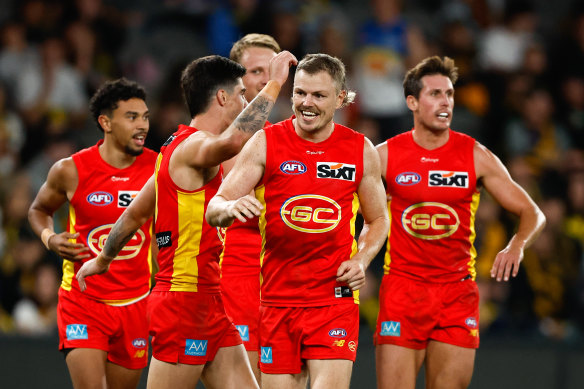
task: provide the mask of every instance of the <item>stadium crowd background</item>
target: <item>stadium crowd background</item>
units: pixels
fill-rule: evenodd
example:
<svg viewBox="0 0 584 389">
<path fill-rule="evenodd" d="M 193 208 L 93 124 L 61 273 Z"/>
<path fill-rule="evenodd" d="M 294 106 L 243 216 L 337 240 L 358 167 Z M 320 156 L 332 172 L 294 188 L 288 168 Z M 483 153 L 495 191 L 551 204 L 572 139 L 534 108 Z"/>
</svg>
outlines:
<svg viewBox="0 0 584 389">
<path fill-rule="evenodd" d="M 348 86 L 357 92 L 357 103 L 341 111 L 336 120 L 364 133 L 376 144 L 393 135 L 411 129 L 411 115 L 405 104 L 401 84 L 405 71 L 427 55 L 447 55 L 455 59 L 461 75 L 456 88 L 453 129 L 472 135 L 500 156 L 514 177 L 540 205 L 548 220 L 544 233 L 526 253 L 519 276 L 507 283 L 492 282 L 488 272 L 496 254 L 507 242 L 515 222 L 484 194 L 477 215 L 477 280 L 481 293 L 481 337 L 517 337 L 575 344 L 583 342 L 584 324 L 584 7 L 578 1 L 448 0 L 124 0 L 2 0 L 0 12 L 0 336 L 55 336 L 57 294 L 61 273 L 61 259 L 46 251 L 27 223 L 27 210 L 53 162 L 95 142 L 102 136 L 87 113 L 88 98 L 103 81 L 123 76 L 145 85 L 152 120 L 146 145 L 157 150 L 179 123 L 189 123 L 179 85 L 180 70 L 195 57 L 211 54 L 228 55 L 232 43 L 248 32 L 268 33 L 299 58 L 307 53 L 323 52 L 342 58 L 349 71 Z M 377 310 L 377 292 L 382 274 L 383 252 L 369 268 L 369 282 L 362 294 L 362 326 L 374 326 Z M 291 82 L 287 84 L 269 120 L 275 122 L 290 117 Z M 67 209 L 61 210 L 59 230 L 65 228 Z"/>
</svg>

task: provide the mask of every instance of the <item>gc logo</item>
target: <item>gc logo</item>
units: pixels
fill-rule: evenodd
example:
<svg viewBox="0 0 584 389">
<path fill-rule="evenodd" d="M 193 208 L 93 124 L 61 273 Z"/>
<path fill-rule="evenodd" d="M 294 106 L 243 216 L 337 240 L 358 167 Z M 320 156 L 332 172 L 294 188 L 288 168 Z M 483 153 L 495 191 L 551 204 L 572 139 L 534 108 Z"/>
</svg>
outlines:
<svg viewBox="0 0 584 389">
<path fill-rule="evenodd" d="M 97 255 L 102 251 L 108 236 L 114 224 L 107 224 L 96 228 L 89 232 L 87 239 L 88 246 L 93 253 Z M 146 238 L 144 232 L 139 228 L 136 233 L 128 242 L 116 257 L 115 260 L 124 260 L 136 257 L 140 251 Z"/>
<path fill-rule="evenodd" d="M 455 233 L 460 223 L 459 218 L 455 210 L 449 206 L 441 203 L 433 202 L 423 202 L 411 206 L 404 210 L 401 220 L 403 228 L 411 235 L 424 240 L 434 240 L 447 237 Z"/>
<path fill-rule="evenodd" d="M 337 226 L 341 219 L 341 208 L 337 202 L 325 196 L 309 194 L 310 195 L 300 195 L 289 198 L 282 206 L 280 210 L 280 214 L 282 219 L 287 226 L 295 230 L 308 233 L 324 233 L 332 230 Z"/>
</svg>

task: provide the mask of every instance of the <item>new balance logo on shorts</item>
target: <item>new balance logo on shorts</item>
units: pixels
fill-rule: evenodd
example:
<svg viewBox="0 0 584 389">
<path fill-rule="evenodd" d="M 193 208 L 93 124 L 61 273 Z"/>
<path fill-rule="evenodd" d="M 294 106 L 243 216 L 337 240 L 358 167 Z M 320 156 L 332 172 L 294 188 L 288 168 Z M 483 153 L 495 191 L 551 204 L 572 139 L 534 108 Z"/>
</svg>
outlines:
<svg viewBox="0 0 584 389">
<path fill-rule="evenodd" d="M 273 363 L 272 356 L 272 348 L 270 347 L 261 347 L 261 363 L 269 363 L 269 364 Z"/>
<path fill-rule="evenodd" d="M 249 330 L 247 325 L 236 325 L 236 329 L 237 328 L 242 339 L 242 341 L 249 341 Z"/>
<path fill-rule="evenodd" d="M 194 356 L 205 356 L 207 351 L 207 345 L 208 341 L 206 340 L 197 340 L 187 339 L 186 342 L 185 351 L 185 355 Z"/>
<path fill-rule="evenodd" d="M 386 321 L 381 323 L 381 328 L 380 335 L 383 336 L 393 336 L 397 337 L 401 336 L 401 326 L 400 322 L 388 321 Z"/>
<path fill-rule="evenodd" d="M 66 327 L 67 340 L 71 340 L 88 339 L 88 336 L 87 325 L 81 324 L 71 324 Z"/>
</svg>

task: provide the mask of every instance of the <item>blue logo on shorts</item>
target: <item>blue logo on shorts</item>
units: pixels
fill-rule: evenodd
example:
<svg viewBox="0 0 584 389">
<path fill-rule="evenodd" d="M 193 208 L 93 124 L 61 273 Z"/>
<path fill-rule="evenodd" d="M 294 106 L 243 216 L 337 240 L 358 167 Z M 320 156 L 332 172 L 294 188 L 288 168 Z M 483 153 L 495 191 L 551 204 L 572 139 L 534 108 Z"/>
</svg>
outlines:
<svg viewBox="0 0 584 389">
<path fill-rule="evenodd" d="M 386 321 L 381 323 L 381 328 L 380 335 L 383 336 L 394 336 L 398 337 L 401 336 L 400 322 L 388 321 Z"/>
<path fill-rule="evenodd" d="M 69 324 L 71 325 L 67 325 L 66 330 L 67 340 L 71 340 L 88 339 L 88 336 L 87 325 L 83 324 Z"/>
<path fill-rule="evenodd" d="M 206 340 L 197 340 L 187 339 L 186 342 L 185 351 L 185 355 L 194 356 L 205 356 L 207 351 L 207 345 L 208 341 Z"/>
<path fill-rule="evenodd" d="M 236 325 L 237 330 L 238 329 L 240 336 L 242 339 L 242 341 L 249 341 L 249 330 L 247 325 Z"/>
<path fill-rule="evenodd" d="M 264 363 L 269 363 L 269 364 L 273 363 L 272 356 L 272 348 L 270 347 L 261 347 L 261 362 Z"/>
</svg>

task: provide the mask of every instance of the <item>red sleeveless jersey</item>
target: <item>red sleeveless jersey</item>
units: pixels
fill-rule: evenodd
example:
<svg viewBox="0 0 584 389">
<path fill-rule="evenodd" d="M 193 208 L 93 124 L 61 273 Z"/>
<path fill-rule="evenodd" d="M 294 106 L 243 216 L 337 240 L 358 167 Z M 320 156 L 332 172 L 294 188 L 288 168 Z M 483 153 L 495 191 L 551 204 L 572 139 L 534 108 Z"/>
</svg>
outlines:
<svg viewBox="0 0 584 389">
<path fill-rule="evenodd" d="M 237 276 L 259 276 L 260 268 L 259 258 L 261 250 L 261 237 L 258 224 L 258 218 L 254 217 L 244 223 L 235 218 L 233 224 L 226 229 L 223 249 L 220 261 L 222 275 Z M 264 128 L 268 127 L 272 124 L 266 121 Z"/>
<path fill-rule="evenodd" d="M 80 234 L 76 241 L 90 248 L 91 257 L 79 262 L 64 260 L 61 288 L 67 291 L 80 291 L 75 275 L 84 262 L 96 256 L 102 249 L 112 227 L 153 173 L 156 159 L 156 152 L 145 148 L 132 165 L 124 169 L 118 169 L 108 164 L 101 158 L 98 148 L 104 141 L 100 140 L 96 145 L 73 154 L 72 158 L 76 166 L 78 175 L 78 185 L 69 205 L 68 232 Z M 141 227 L 113 261 L 108 272 L 85 279 L 88 287 L 84 295 L 93 299 L 112 304 L 122 304 L 147 294 L 150 289 L 151 263 L 151 229 L 152 219 Z"/>
<path fill-rule="evenodd" d="M 265 174 L 256 191 L 256 198 L 265 205 L 260 218 L 260 230 L 262 235 L 261 272 L 261 303 L 268 306 L 320 306 L 343 303 L 358 303 L 358 292 L 353 294 L 347 286 L 336 283 L 336 273 L 339 265 L 357 252 L 357 245 L 354 238 L 356 217 L 359 206 L 357 191 L 363 172 L 363 158 L 364 136 L 346 127 L 336 124 L 330 137 L 323 142 L 313 143 L 300 138 L 294 130 L 292 118 L 269 127 L 265 133 L 267 142 Z"/>
<path fill-rule="evenodd" d="M 476 274 L 475 265 L 476 252 L 473 243 L 475 239 L 474 220 L 479 201 L 480 194 L 476 186 L 476 177 L 474 165 L 474 151 L 475 140 L 467 135 L 449 130 L 449 141 L 441 147 L 433 150 L 427 150 L 416 144 L 411 131 L 395 136 L 387 141 L 388 160 L 386 178 L 387 192 L 391 197 L 388 206 L 390 213 L 391 224 L 384 266 L 385 274 L 390 273 L 428 282 L 449 282 L 458 281 L 468 277 L 474 279 Z"/>
<path fill-rule="evenodd" d="M 155 230 L 159 252 L 157 257 L 159 265 L 154 290 L 161 291 L 204 292 L 219 293 L 219 257 L 222 247 L 222 239 L 220 230 L 207 224 L 204 216 L 208 203 L 217 192 L 222 180 L 222 167 L 212 180 L 197 190 L 184 190 L 174 183 L 169 173 L 169 162 L 172 154 L 178 145 L 198 130 L 181 124 L 178 130 L 166 142 L 161 149 L 156 165 L 156 199 Z"/>
</svg>

